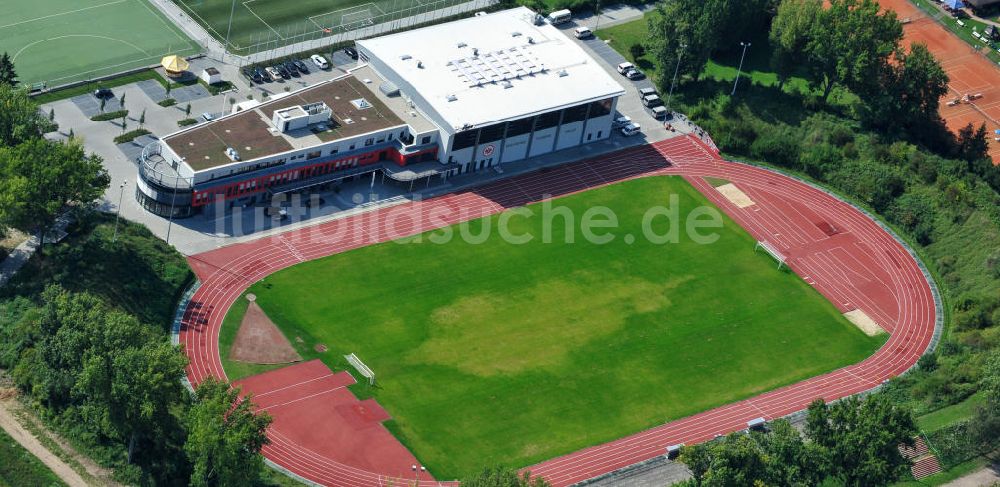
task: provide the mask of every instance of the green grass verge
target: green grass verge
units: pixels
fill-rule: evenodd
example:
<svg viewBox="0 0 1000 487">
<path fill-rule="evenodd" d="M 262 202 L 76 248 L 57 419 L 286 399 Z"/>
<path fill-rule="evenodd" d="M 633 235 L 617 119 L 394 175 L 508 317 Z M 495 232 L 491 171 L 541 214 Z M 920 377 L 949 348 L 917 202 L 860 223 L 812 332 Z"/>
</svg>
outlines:
<svg viewBox="0 0 1000 487">
<path fill-rule="evenodd" d="M 950 425 L 970 418 L 975 414 L 976 408 L 984 402 L 984 397 L 982 393 L 978 393 L 959 403 L 945 407 L 923 415 L 917 418 L 917 423 L 919 428 L 926 433 L 933 432 Z"/>
<path fill-rule="evenodd" d="M 526 245 L 511 245 L 494 236 L 477 245 L 456 239 L 442 246 L 429 243 L 386 243 L 302 264 L 266 278 L 249 289 L 305 359 L 319 358 L 334 368 L 344 369 L 343 354 L 355 352 L 378 373 L 378 388 L 356 387 L 358 394 L 374 396 L 396 420 L 387 425 L 440 478 L 456 478 L 492 462 L 524 466 L 811 377 L 860 360 L 874 352 L 885 339 L 866 337 L 810 286 L 790 271 L 778 271 L 766 256 L 753 254 L 754 239 L 727 217 L 715 243 L 702 246 L 683 236 L 678 244 L 655 245 L 642 238 L 629 245 L 623 235 L 642 235 L 643 213 L 676 195 L 682 215 L 710 202 L 681 178 L 659 177 L 627 182 L 556 200 L 579 216 L 596 205 L 614 209 L 620 223 L 610 244 L 562 243 L 566 223 L 557 217 L 551 226 L 554 243 L 542 243 L 540 204 L 530 206 L 536 217 L 510 219 L 512 235 L 533 234 L 537 238 Z M 476 236 L 485 227 L 497 228 L 498 215 L 469 223 L 469 233 Z M 239 311 L 237 307 L 221 333 L 232 335 Z M 330 347 L 325 354 L 312 350 L 318 342 Z"/>
<path fill-rule="evenodd" d="M 26 450 L 4 431 L 0 428 L 0 487 L 41 486 L 62 486 L 66 485 L 36 457 Z"/>
<path fill-rule="evenodd" d="M 87 83 L 69 88 L 49 92 L 33 96 L 32 100 L 39 104 L 50 103 L 56 101 L 94 92 L 97 88 L 114 88 L 146 80 L 154 79 L 162 82 L 162 78 L 156 71 L 150 70 L 145 70 L 139 72 L 117 77 L 107 80 L 96 82 Z"/>
</svg>

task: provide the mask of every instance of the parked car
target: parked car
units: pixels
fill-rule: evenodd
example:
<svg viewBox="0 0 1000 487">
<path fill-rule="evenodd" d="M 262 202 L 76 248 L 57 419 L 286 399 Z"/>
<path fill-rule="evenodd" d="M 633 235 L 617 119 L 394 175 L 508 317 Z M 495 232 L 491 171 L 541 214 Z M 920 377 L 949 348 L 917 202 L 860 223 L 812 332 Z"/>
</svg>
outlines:
<svg viewBox="0 0 1000 487">
<path fill-rule="evenodd" d="M 328 69 L 330 66 L 328 61 L 322 56 L 314 53 L 311 57 L 312 62 L 320 69 Z"/>
<path fill-rule="evenodd" d="M 593 33 L 590 28 L 586 27 L 577 27 L 574 31 L 575 36 L 579 39 L 584 39 L 592 37 Z"/>
<path fill-rule="evenodd" d="M 283 77 L 278 69 L 272 66 L 268 66 L 265 70 L 268 76 L 271 81 L 280 81 Z"/>
<path fill-rule="evenodd" d="M 623 74 L 629 79 L 634 80 L 645 78 L 645 74 L 638 69 L 634 68 L 630 70 Z"/>
<path fill-rule="evenodd" d="M 310 72 L 306 64 L 300 60 L 294 60 L 293 63 L 299 72 L 303 74 L 309 74 Z"/>
<path fill-rule="evenodd" d="M 633 123 L 621 128 L 620 131 L 623 135 L 627 137 L 639 134 L 641 131 L 641 127 L 637 124 Z"/>
<path fill-rule="evenodd" d="M 216 118 L 210 113 L 206 112 L 201 114 L 201 118 L 205 121 L 208 122 L 213 120 Z"/>
<path fill-rule="evenodd" d="M 264 69 L 260 67 L 255 67 L 253 71 L 254 75 L 259 77 L 261 80 L 261 82 L 267 82 L 271 81 L 270 77 Z"/>
<path fill-rule="evenodd" d="M 351 59 L 356 60 L 359 58 L 357 50 L 353 47 L 349 46 L 343 49 L 343 52 L 348 55 Z"/>
<path fill-rule="evenodd" d="M 645 107 L 650 108 L 661 105 L 663 104 L 662 100 L 656 95 L 648 95 L 642 98 L 642 102 Z"/>
<path fill-rule="evenodd" d="M 264 82 L 264 79 L 256 68 L 244 67 L 241 71 L 244 76 L 253 83 L 260 84 Z"/>
<path fill-rule="evenodd" d="M 286 61 L 281 64 L 288 72 L 292 76 L 296 77 L 300 77 L 300 74 L 298 70 L 296 65 L 291 61 Z"/>
<path fill-rule="evenodd" d="M 615 119 L 612 124 L 614 128 L 622 128 L 632 124 L 631 118 L 623 115 Z"/>
<path fill-rule="evenodd" d="M 624 62 L 617 65 L 617 70 L 619 74 L 625 75 L 629 71 L 635 69 L 635 65 L 629 62 Z"/>
<path fill-rule="evenodd" d="M 109 99 L 114 97 L 113 93 L 110 89 L 106 88 L 98 88 L 93 92 L 93 96 L 99 99 Z"/>
<path fill-rule="evenodd" d="M 638 90 L 641 98 L 650 95 L 658 95 L 657 91 L 655 88 L 649 87 L 644 87 L 646 88 L 641 88 Z"/>
<path fill-rule="evenodd" d="M 279 64 L 272 67 L 278 72 L 280 77 L 284 79 L 290 79 L 291 75 L 287 69 L 283 65 Z"/>
</svg>

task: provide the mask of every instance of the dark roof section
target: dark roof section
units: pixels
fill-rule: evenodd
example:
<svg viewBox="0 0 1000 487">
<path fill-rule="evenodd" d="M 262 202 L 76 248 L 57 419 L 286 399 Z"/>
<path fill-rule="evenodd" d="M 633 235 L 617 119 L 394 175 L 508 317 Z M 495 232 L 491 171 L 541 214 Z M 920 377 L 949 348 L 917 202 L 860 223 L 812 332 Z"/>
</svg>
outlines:
<svg viewBox="0 0 1000 487">
<path fill-rule="evenodd" d="M 320 83 L 277 100 L 266 102 L 256 107 L 168 136 L 163 139 L 195 172 L 233 163 L 224 152 L 229 146 L 236 150 L 242 161 L 248 161 L 303 147 L 293 145 L 280 133 L 271 131 L 271 120 L 274 110 L 321 101 L 331 108 L 334 120 L 327 124 L 327 131 L 313 132 L 323 143 L 405 124 L 402 120 L 380 101 L 364 83 L 351 75 Z M 362 97 L 370 104 L 369 108 L 359 109 L 351 102 Z"/>
</svg>

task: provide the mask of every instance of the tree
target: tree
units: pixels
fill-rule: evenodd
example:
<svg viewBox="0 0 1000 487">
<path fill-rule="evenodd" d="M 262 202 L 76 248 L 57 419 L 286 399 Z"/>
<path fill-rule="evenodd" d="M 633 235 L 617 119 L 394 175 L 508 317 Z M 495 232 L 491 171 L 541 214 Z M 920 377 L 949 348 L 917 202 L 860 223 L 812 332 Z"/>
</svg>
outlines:
<svg viewBox="0 0 1000 487">
<path fill-rule="evenodd" d="M 121 109 L 124 110 L 125 108 L 126 93 L 123 90 L 122 94 L 119 99 L 119 104 Z"/>
<path fill-rule="evenodd" d="M 823 9 L 821 0 L 785 0 L 780 3 L 769 34 L 769 40 L 773 50 L 770 62 L 778 77 L 779 89 L 790 78 L 793 72 L 807 57 L 807 46 L 811 35 L 814 31 Z"/>
<path fill-rule="evenodd" d="M 17 75 L 12 61 L 8 53 L 4 52 L 0 58 L 0 85 L 5 85 L 11 87 L 15 86 L 17 83 Z"/>
<path fill-rule="evenodd" d="M 165 91 L 167 96 L 169 97 L 172 88 L 172 84 L 168 81 L 165 86 Z"/>
<path fill-rule="evenodd" d="M 985 159 L 989 157 L 989 150 L 988 133 L 984 122 L 979 128 L 975 129 L 972 123 L 970 123 L 958 131 L 957 138 L 956 155 L 960 158 L 971 163 L 980 160 Z"/>
<path fill-rule="evenodd" d="M 111 180 L 102 165 L 102 159 L 95 155 L 86 155 L 81 144 L 74 140 L 63 143 L 36 138 L 12 147 L 0 147 L 0 224 L 34 234 L 39 238 L 38 254 L 42 255 L 45 233 L 66 206 L 73 204 L 89 204 L 102 195 Z"/>
<path fill-rule="evenodd" d="M 185 116 L 188 117 L 190 116 L 192 108 L 190 103 L 188 103 L 185 108 Z"/>
<path fill-rule="evenodd" d="M 135 317 L 114 311 L 105 318 L 104 326 L 94 330 L 93 346 L 84 357 L 83 366 L 75 390 L 84 399 L 83 415 L 97 424 L 106 424 L 120 440 L 127 443 L 127 462 L 132 463 L 138 440 L 153 436 L 162 422 L 170 413 L 169 408 L 178 402 L 184 391 L 180 381 L 187 363 L 186 357 L 169 342 L 154 339 L 146 326 L 142 325 Z"/>
<path fill-rule="evenodd" d="M 29 99 L 27 90 L 0 83 L 0 112 L 0 146 L 13 146 L 30 139 L 39 137 L 47 124 L 39 112 L 37 106 Z"/>
<path fill-rule="evenodd" d="M 812 85 L 823 90 L 823 99 L 827 100 L 834 86 L 843 85 L 864 99 L 866 95 L 879 94 L 881 75 L 890 58 L 897 50 L 903 34 L 901 25 L 892 9 L 881 12 L 879 4 L 873 0 L 830 0 L 829 7 L 820 10 L 817 20 L 811 23 L 812 29 L 805 44 L 806 64 Z"/>
<path fill-rule="evenodd" d="M 100 107 L 100 112 L 103 113 L 105 112 L 106 102 L 106 98 L 101 98 Z"/>
<path fill-rule="evenodd" d="M 875 394 L 863 400 L 853 397 L 846 398 L 831 406 L 820 400 L 810 404 L 805 432 L 810 440 L 825 450 L 831 476 L 838 478 L 847 487 L 890 484 L 908 472 L 909 462 L 898 450 L 898 446 L 903 444 L 912 446 L 917 430 L 911 411 L 896 403 L 886 394 Z"/>
<path fill-rule="evenodd" d="M 124 114 L 121 119 L 122 136 L 123 135 L 127 129 L 127 122 L 126 117 Z"/>
<path fill-rule="evenodd" d="M 497 466 L 485 468 L 480 472 L 461 481 L 460 485 L 463 487 L 548 487 L 548 483 L 540 477 L 536 477 L 532 478 L 530 472 L 525 472 L 519 475 L 516 470 L 507 467 Z"/>
<path fill-rule="evenodd" d="M 272 420 L 267 414 L 254 414 L 252 402 L 247 398 L 239 398 L 239 389 L 231 388 L 228 383 L 209 377 L 195 391 L 196 399 L 187 414 L 188 437 L 184 449 L 193 466 L 190 484 L 196 486 L 226 486 L 253 485 L 259 477 L 263 466 L 263 459 L 259 451 L 268 441 L 265 431 Z"/>
<path fill-rule="evenodd" d="M 140 115 L 138 122 L 139 124 L 139 128 L 142 129 L 144 125 L 145 121 L 145 115 L 146 111 L 144 108 Z"/>
<path fill-rule="evenodd" d="M 826 469 L 822 450 L 818 445 L 806 443 L 795 429 L 786 420 L 777 420 L 771 424 L 769 432 L 734 433 L 719 441 L 683 448 L 680 458 L 692 471 L 692 484 L 700 486 L 763 485 L 805 486 L 819 485 L 824 478 Z"/>
<path fill-rule="evenodd" d="M 49 113 L 49 117 L 48 117 L 50 122 L 54 122 L 55 117 L 55 113 L 54 108 L 52 108 Z"/>
</svg>

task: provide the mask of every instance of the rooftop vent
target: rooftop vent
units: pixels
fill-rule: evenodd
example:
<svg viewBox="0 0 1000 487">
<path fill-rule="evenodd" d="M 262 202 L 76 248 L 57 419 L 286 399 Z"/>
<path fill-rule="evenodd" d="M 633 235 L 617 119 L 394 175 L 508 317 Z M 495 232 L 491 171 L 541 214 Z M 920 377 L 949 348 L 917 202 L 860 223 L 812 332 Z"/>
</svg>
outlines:
<svg viewBox="0 0 1000 487">
<path fill-rule="evenodd" d="M 459 42 L 457 45 L 458 48 L 462 48 L 467 47 L 467 44 L 464 42 Z"/>
<path fill-rule="evenodd" d="M 512 88 L 513 86 L 511 82 L 507 80 L 505 80 L 501 82 L 501 85 L 506 89 Z"/>
<path fill-rule="evenodd" d="M 534 42 L 533 37 L 530 37 L 530 35 L 527 39 L 529 44 L 534 44 Z"/>
<path fill-rule="evenodd" d="M 404 60 L 408 60 L 412 58 L 412 56 L 408 54 L 405 54 L 400 56 L 400 59 L 406 61 Z"/>
<path fill-rule="evenodd" d="M 357 99 L 351 100 L 351 104 L 355 106 L 359 110 L 367 109 L 372 107 L 372 104 L 364 98 L 359 98 Z"/>
<path fill-rule="evenodd" d="M 512 32 L 511 36 L 514 37 L 518 37 L 522 35 L 522 33 L 515 31 L 516 32 Z"/>
<path fill-rule="evenodd" d="M 456 95 L 452 94 L 450 94 L 446 96 L 447 101 L 452 102 L 457 100 L 458 99 Z"/>
<path fill-rule="evenodd" d="M 344 118 L 343 121 L 345 125 L 349 125 L 354 123 L 353 119 L 349 118 Z"/>
<path fill-rule="evenodd" d="M 477 48 L 473 48 L 473 57 L 478 57 L 479 55 L 479 49 Z"/>
<path fill-rule="evenodd" d="M 564 77 L 568 76 L 569 73 L 564 69 L 560 70 L 558 72 L 559 77 Z"/>
<path fill-rule="evenodd" d="M 417 66 L 419 69 L 423 69 L 424 67 L 422 61 L 417 61 Z"/>
<path fill-rule="evenodd" d="M 236 150 L 232 147 L 228 147 L 225 151 L 226 156 L 232 160 L 233 161 L 240 161 L 240 157 Z"/>
</svg>

